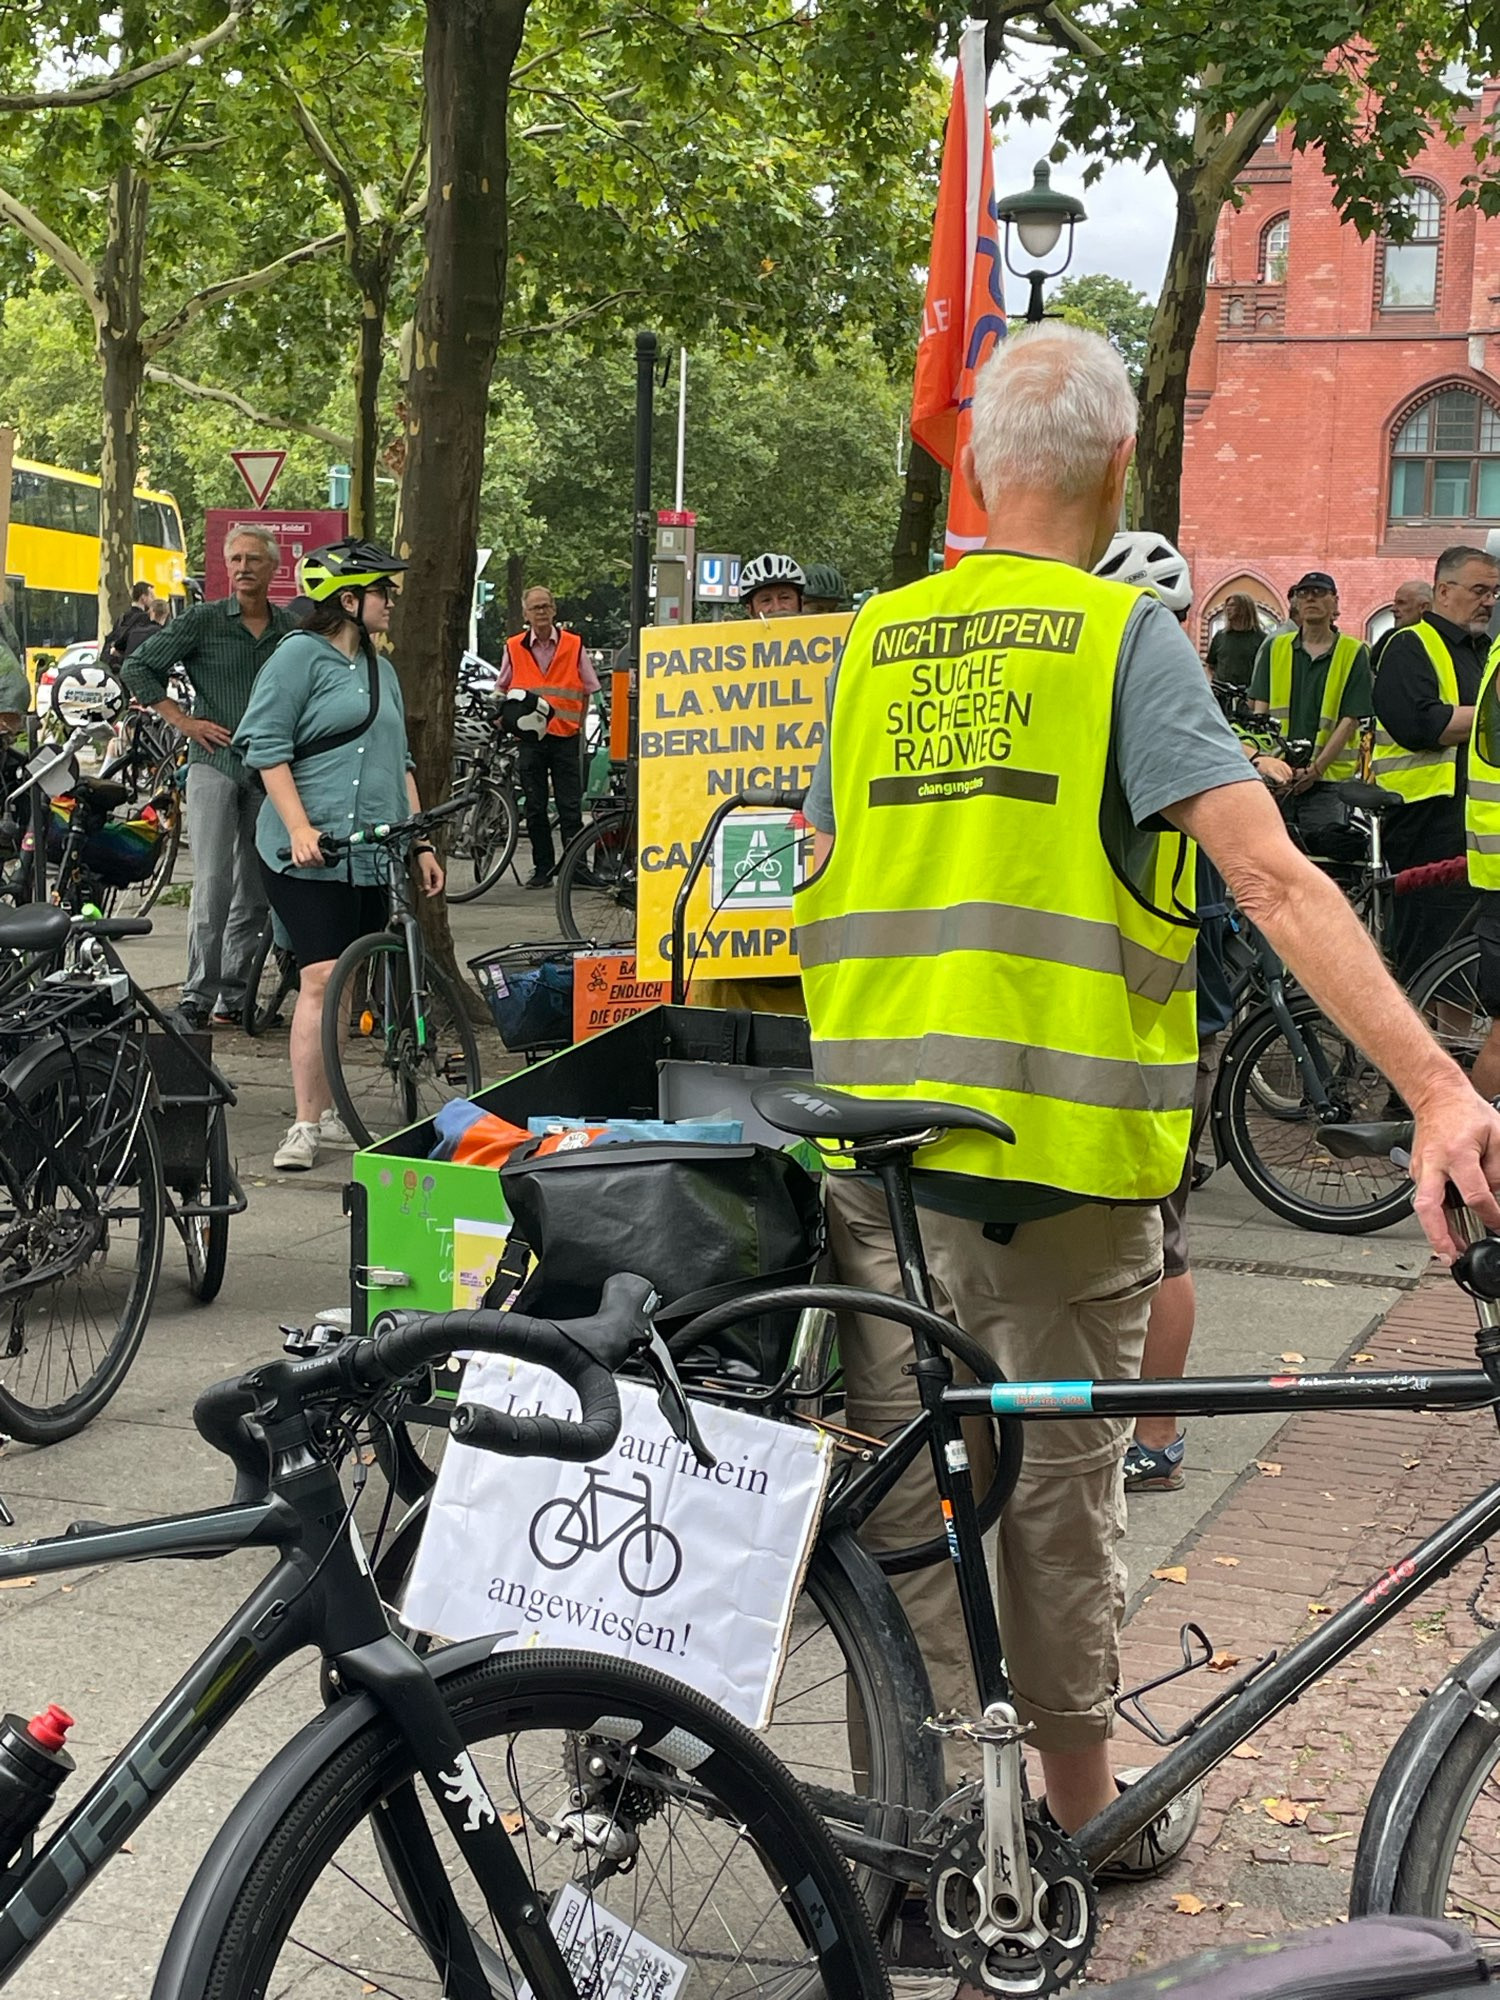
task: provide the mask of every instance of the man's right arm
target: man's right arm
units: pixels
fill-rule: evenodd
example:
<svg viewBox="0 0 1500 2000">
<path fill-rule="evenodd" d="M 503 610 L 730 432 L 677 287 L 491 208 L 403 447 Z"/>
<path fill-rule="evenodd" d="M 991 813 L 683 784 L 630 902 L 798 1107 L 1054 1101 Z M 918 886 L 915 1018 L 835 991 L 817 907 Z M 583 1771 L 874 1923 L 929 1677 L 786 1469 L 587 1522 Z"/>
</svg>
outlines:
<svg viewBox="0 0 1500 2000">
<path fill-rule="evenodd" d="M 204 610 L 209 607 L 195 606 L 150 637 L 121 663 L 120 678 L 135 700 L 161 714 L 171 725 L 202 748 L 213 750 L 228 744 L 231 732 L 216 723 L 191 716 L 169 693 L 167 678 L 172 668 L 186 664 L 194 652 Z"/>
</svg>

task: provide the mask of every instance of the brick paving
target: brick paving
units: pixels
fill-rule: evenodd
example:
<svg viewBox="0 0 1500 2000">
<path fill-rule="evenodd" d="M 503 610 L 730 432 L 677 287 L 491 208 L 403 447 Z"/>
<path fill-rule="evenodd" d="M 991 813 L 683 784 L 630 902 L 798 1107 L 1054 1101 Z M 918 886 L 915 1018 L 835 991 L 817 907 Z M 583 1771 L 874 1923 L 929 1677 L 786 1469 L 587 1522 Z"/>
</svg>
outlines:
<svg viewBox="0 0 1500 2000">
<path fill-rule="evenodd" d="M 1201 1830 L 1183 1862 L 1159 1881 L 1107 1894 L 1092 1978 L 1121 1977 L 1218 1942 L 1334 1919 L 1345 1911 L 1364 1804 L 1386 1754 L 1422 1698 L 1485 1632 L 1467 1602 L 1483 1582 L 1478 1611 L 1500 1621 L 1500 1563 L 1490 1585 L 1478 1554 L 1430 1590 L 1251 1740 L 1255 1756 L 1231 1758 L 1207 1779 Z M 1282 1649 L 1319 1621 L 1315 1606 L 1340 1606 L 1500 1475 L 1500 1440 L 1491 1414 L 1377 1412 L 1364 1416 L 1309 1412 L 1292 1418 L 1169 1564 L 1186 1567 L 1187 1583 L 1144 1579 L 1124 1637 L 1125 1685 L 1136 1685 L 1180 1663 L 1179 1626 L 1189 1618 L 1202 1625 L 1217 1648 L 1240 1659 L 1229 1678 L 1273 1648 Z M 1474 1366 L 1474 1307 L 1436 1266 L 1417 1290 L 1400 1300 L 1348 1366 Z M 1213 1697 L 1215 1675 L 1203 1670 L 1149 1698 L 1153 1712 L 1174 1726 Z M 1117 1766 L 1148 1764 L 1161 1753 L 1123 1724 L 1114 1743 Z M 1205 1906 L 1189 1916 L 1173 1904 L 1184 1893 Z M 1264 1807 L 1268 1799 L 1294 1824 L 1281 1824 Z"/>
</svg>

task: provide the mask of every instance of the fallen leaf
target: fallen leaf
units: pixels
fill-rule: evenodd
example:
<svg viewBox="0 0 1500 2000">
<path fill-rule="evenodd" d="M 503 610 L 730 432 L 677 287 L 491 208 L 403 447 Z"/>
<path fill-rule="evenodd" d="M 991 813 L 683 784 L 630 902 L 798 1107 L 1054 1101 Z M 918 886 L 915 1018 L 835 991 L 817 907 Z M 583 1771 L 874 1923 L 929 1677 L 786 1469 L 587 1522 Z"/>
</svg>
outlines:
<svg viewBox="0 0 1500 2000">
<path fill-rule="evenodd" d="M 36 1581 L 36 1577 L 17 1578 L 0 1580 L 0 1589 L 19 1589 L 32 1587 Z"/>
<path fill-rule="evenodd" d="M 1421 1461 L 1420 1457 L 1409 1457 L 1402 1460 L 1402 1464 L 1405 1469 L 1414 1469 L 1420 1465 Z"/>
<path fill-rule="evenodd" d="M 1281 1825 L 1290 1827 L 1304 1823 L 1311 1808 L 1308 1804 L 1299 1804 L 1285 1797 L 1279 1798 L 1268 1798 L 1262 1801 L 1263 1810 L 1268 1818 Z"/>
<path fill-rule="evenodd" d="M 1334 1282 L 1325 1278 L 1314 1277 L 1301 1280 L 1304 1286 L 1319 1288 L 1334 1288 Z"/>
<path fill-rule="evenodd" d="M 1330 1615 L 1335 1607 L 1328 1604 L 1312 1601 L 1308 1601 L 1308 1613 L 1314 1615 Z"/>
<path fill-rule="evenodd" d="M 1210 1671 L 1219 1672 L 1226 1672 L 1240 1663 L 1240 1657 L 1224 1650 L 1214 1652 L 1207 1664 Z"/>
<path fill-rule="evenodd" d="M 1258 1470 L 1266 1477 L 1280 1477 L 1283 1469 L 1279 1462 L 1263 1461 L 1258 1459 L 1254 1461 Z"/>
<path fill-rule="evenodd" d="M 1242 1800 L 1237 1803 L 1237 1809 L 1244 1814 L 1256 1814 L 1260 1809 L 1258 1802 L 1251 1800 Z"/>
<path fill-rule="evenodd" d="M 1170 1566 L 1152 1570 L 1150 1574 L 1154 1579 L 1172 1582 L 1179 1585 L 1185 1585 L 1188 1580 L 1188 1572 L 1186 1566 Z"/>
<path fill-rule="evenodd" d="M 1212 1559 L 1216 1565 L 1230 1568 L 1240 1566 L 1240 1559 L 1232 1556 L 1217 1556 Z"/>
<path fill-rule="evenodd" d="M 500 1823 L 503 1831 L 507 1834 L 512 1836 L 522 1831 L 526 1823 L 524 1812 L 513 1810 L 501 1814 Z"/>
<path fill-rule="evenodd" d="M 1188 1916 L 1195 1916 L 1202 1913 L 1208 1907 L 1203 1901 L 1191 1893 L 1179 1892 L 1172 1897 L 1173 1908 L 1180 1914 Z"/>
<path fill-rule="evenodd" d="M 1353 1363 L 1357 1364 L 1372 1363 L 1375 1358 L 1373 1354 L 1369 1352 L 1357 1352 L 1351 1358 Z"/>
<path fill-rule="evenodd" d="M 1235 1746 L 1230 1753 L 1233 1758 L 1244 1760 L 1261 1760 L 1262 1752 L 1252 1744 L 1245 1743 Z"/>
<path fill-rule="evenodd" d="M 1354 1830 L 1317 1835 L 1313 1836 L 1319 1843 L 1325 1845 L 1337 1843 L 1355 1837 Z"/>
<path fill-rule="evenodd" d="M 1302 1353 L 1294 1351 L 1280 1353 L 1279 1359 L 1285 1364 L 1305 1364 L 1306 1357 Z"/>
</svg>

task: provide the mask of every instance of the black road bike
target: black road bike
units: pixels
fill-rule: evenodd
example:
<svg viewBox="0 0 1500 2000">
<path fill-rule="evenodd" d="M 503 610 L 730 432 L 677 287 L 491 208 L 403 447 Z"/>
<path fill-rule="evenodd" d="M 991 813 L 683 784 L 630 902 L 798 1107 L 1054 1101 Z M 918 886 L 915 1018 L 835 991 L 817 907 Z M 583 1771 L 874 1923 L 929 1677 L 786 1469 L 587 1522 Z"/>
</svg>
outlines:
<svg viewBox="0 0 1500 2000">
<path fill-rule="evenodd" d="M 324 1709 L 279 1752 L 230 1812 L 188 1889 L 155 1978 L 152 2000 L 263 2000 L 304 1988 L 458 2000 L 578 2000 L 616 1990 L 616 1974 L 636 1976 L 632 1992 L 667 1990 L 673 1964 L 694 1996 L 875 2000 L 889 1991 L 868 1918 L 830 1838 L 781 1766 L 750 1733 L 693 1692 L 647 1670 L 580 1653 L 502 1652 L 505 1633 L 422 1657 L 391 1630 L 340 1471 L 409 1382 L 454 1345 L 535 1360 L 573 1385 L 582 1411 L 576 1424 L 522 1419 L 460 1407 L 453 1435 L 483 1449 L 589 1459 L 610 1448 L 621 1421 L 612 1368 L 647 1344 L 652 1293 L 643 1280 L 616 1278 L 592 1321 L 558 1324 L 487 1312 L 385 1317 L 373 1334 L 303 1358 L 274 1361 L 205 1392 L 193 1412 L 198 1432 L 236 1466 L 231 1502 L 204 1512 L 115 1527 L 79 1521 L 65 1535 L 0 1549 L 0 1579 L 151 1558 L 214 1558 L 252 1547 L 275 1551 L 275 1564 L 147 1722 L 40 1846 L 21 1829 L 0 1844 L 0 1986 L 138 1829 L 160 1799 L 279 1666 L 307 1648 L 321 1656 Z"/>
</svg>

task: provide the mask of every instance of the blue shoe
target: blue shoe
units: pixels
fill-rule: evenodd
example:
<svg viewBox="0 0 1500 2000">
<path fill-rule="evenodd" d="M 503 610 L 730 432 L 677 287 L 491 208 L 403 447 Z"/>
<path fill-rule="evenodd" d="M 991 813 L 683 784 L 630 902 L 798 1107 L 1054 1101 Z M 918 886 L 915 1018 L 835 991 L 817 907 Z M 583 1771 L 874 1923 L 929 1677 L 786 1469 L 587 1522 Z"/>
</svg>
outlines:
<svg viewBox="0 0 1500 2000">
<path fill-rule="evenodd" d="M 1137 1440 L 1132 1440 L 1124 1457 L 1124 1482 L 1127 1493 L 1179 1490 L 1184 1482 L 1185 1436 L 1179 1434 L 1167 1447 L 1156 1449 L 1146 1447 Z"/>
</svg>

